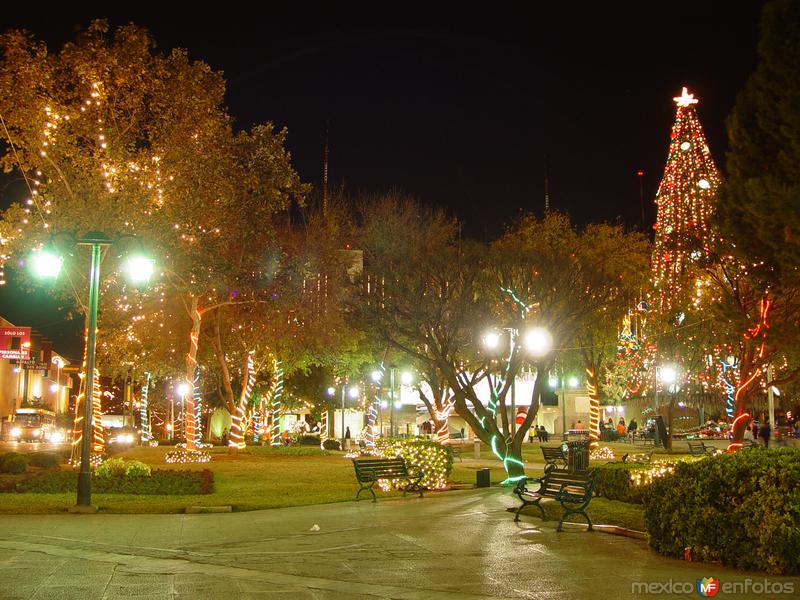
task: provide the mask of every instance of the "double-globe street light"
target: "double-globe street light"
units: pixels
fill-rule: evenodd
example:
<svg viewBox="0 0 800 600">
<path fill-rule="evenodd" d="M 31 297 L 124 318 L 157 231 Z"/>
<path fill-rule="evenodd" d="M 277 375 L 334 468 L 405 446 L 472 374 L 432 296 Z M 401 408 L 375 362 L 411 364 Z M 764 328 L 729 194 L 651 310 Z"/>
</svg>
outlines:
<svg viewBox="0 0 800 600">
<path fill-rule="evenodd" d="M 401 398 L 396 401 L 394 397 L 395 383 L 395 373 L 398 368 L 391 364 L 388 369 L 389 373 L 389 387 L 390 395 L 389 399 L 390 413 L 390 437 L 395 436 L 395 423 L 394 414 L 396 409 L 400 409 L 402 405 Z M 400 377 L 401 385 L 410 386 L 413 382 L 413 374 L 409 371 L 402 371 Z M 376 385 L 380 385 L 384 372 L 377 369 L 371 373 L 371 378 Z M 384 405 L 381 402 L 381 416 Z M 381 419 L 381 430 L 382 428 L 382 417 Z"/>
<path fill-rule="evenodd" d="M 88 509 L 91 505 L 91 475 L 90 464 L 92 433 L 95 361 L 97 318 L 98 311 L 101 254 L 103 249 L 126 240 L 139 240 L 135 236 L 125 235 L 119 237 L 115 240 L 103 233 L 93 231 L 80 238 L 68 233 L 60 233 L 52 236 L 47 246 L 34 254 L 32 260 L 34 273 L 42 278 L 55 279 L 61 270 L 63 259 L 54 247 L 54 239 L 59 236 L 65 236 L 78 246 L 91 246 L 91 265 L 89 275 L 89 291 L 87 343 L 86 354 L 87 365 L 86 376 L 86 393 L 84 397 L 84 410 L 81 445 L 81 459 L 77 490 L 77 510 Z M 125 270 L 133 284 L 142 285 L 148 282 L 154 271 L 154 261 L 138 253 L 129 256 L 125 262 Z"/>
<path fill-rule="evenodd" d="M 346 382 L 340 383 L 341 395 L 341 450 L 345 451 L 345 394 L 349 395 L 351 399 L 357 399 L 360 394 L 360 389 L 356 386 L 351 386 L 348 391 Z M 336 394 L 336 387 L 332 386 L 327 388 L 327 395 L 333 398 Z"/>
<path fill-rule="evenodd" d="M 530 357 L 539 358 L 546 356 L 552 348 L 553 342 L 552 336 L 547 328 L 539 326 L 528 329 L 522 335 L 522 346 Z M 509 361 L 513 358 L 516 345 L 520 336 L 519 330 L 515 328 L 500 328 L 491 330 L 484 335 L 483 340 L 484 346 L 491 351 L 495 351 L 499 349 L 502 336 L 502 332 L 508 332 L 509 354 Z M 511 395 L 511 421 L 512 437 L 516 432 L 516 373 L 512 382 Z"/>
</svg>

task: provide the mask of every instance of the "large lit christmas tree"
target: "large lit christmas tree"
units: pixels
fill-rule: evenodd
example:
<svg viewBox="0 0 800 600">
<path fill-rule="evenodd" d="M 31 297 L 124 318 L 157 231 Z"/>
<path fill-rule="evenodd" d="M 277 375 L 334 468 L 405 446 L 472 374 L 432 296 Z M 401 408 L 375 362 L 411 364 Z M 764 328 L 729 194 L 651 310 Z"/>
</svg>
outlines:
<svg viewBox="0 0 800 600">
<path fill-rule="evenodd" d="M 678 321 L 683 320 L 683 311 L 698 305 L 697 292 L 693 284 L 696 278 L 695 266 L 709 255 L 712 240 L 709 228 L 709 219 L 713 211 L 713 200 L 720 183 L 719 173 L 710 153 L 695 107 L 698 101 L 684 86 L 681 96 L 674 98 L 677 105 L 677 115 L 670 134 L 669 154 L 663 177 L 657 193 L 656 202 L 658 207 L 653 260 L 653 308 L 665 314 L 673 310 Z"/>
</svg>

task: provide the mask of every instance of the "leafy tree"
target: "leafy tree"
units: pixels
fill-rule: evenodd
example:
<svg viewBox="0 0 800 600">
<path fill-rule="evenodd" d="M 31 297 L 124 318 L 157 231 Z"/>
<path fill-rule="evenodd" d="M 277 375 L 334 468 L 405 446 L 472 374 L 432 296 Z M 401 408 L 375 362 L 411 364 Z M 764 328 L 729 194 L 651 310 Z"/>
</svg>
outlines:
<svg viewBox="0 0 800 600">
<path fill-rule="evenodd" d="M 797 284 L 800 261 L 800 75 L 796 67 L 800 61 L 800 5 L 792 0 L 780 0 L 764 5 L 758 49 L 759 65 L 738 97 L 728 121 L 730 148 L 727 158 L 728 177 L 720 191 L 718 203 L 718 223 L 724 236 L 732 242 L 731 252 L 749 265 L 755 263 L 754 272 L 769 280 L 773 286 Z"/>
<path fill-rule="evenodd" d="M 126 357 L 185 357 L 185 379 L 192 382 L 203 314 L 222 306 L 252 301 L 259 290 L 250 287 L 264 270 L 264 256 L 273 243 L 273 216 L 307 191 L 291 168 L 284 144 L 286 131 L 276 132 L 270 123 L 235 134 L 223 103 L 225 85 L 222 76 L 200 61 L 191 62 L 185 50 L 159 53 L 147 31 L 132 24 L 111 30 L 105 21 L 95 21 L 77 39 L 54 54 L 27 32 L 11 31 L 0 37 L 0 111 L 5 123 L 6 150 L 0 159 L 6 171 L 17 168 L 31 184 L 31 195 L 26 205 L 10 207 L 0 223 L 5 259 L 44 244 L 52 233 L 70 232 L 78 236 L 97 230 L 118 236 L 136 234 L 158 259 L 160 277 L 139 297 L 116 273 L 116 265 L 105 262 L 101 304 L 128 314 L 137 323 L 123 335 L 108 337 L 108 343 L 141 345 L 140 351 Z M 76 253 L 58 291 L 71 296 L 82 311 L 87 287 L 88 257 Z M 111 318 L 107 309 L 99 322 L 119 326 L 120 314 Z M 171 347 L 162 332 L 171 331 L 179 341 Z M 109 344 L 107 357 L 117 354 Z"/>
</svg>

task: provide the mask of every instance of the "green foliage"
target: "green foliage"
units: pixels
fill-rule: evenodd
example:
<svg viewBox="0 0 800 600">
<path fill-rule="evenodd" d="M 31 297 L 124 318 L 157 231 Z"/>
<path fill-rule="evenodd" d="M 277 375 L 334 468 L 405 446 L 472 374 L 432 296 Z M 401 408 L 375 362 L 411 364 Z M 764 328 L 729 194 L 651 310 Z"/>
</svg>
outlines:
<svg viewBox="0 0 800 600">
<path fill-rule="evenodd" d="M 800 61 L 800 4 L 792 0 L 781 0 L 764 5 L 758 49 L 759 64 L 739 96 L 728 122 L 728 132 L 731 149 L 727 157 L 728 177 L 720 190 L 718 206 L 718 222 L 725 237 L 735 244 L 731 251 L 763 274 L 776 285 L 786 284 L 786 276 L 796 281 L 796 266 L 800 261 L 800 102 L 800 78 L 796 69 Z"/>
<path fill-rule="evenodd" d="M 95 470 L 95 476 L 100 479 L 105 478 L 124 477 L 126 470 L 126 463 L 124 459 L 120 458 L 109 458 L 100 464 Z"/>
<path fill-rule="evenodd" d="M 141 495 L 185 495 L 208 494 L 213 493 L 213 473 L 208 469 L 201 471 L 177 470 L 161 470 L 155 469 L 148 477 L 134 476 L 93 477 L 92 486 L 93 493 L 111 493 Z M 60 493 L 77 491 L 77 474 L 71 470 L 60 470 L 55 472 L 51 472 L 17 482 L 10 491 L 21 493 Z"/>
<path fill-rule="evenodd" d="M 32 466 L 44 468 L 51 468 L 57 466 L 61 461 L 61 459 L 57 453 L 51 452 L 37 452 L 29 455 L 29 464 Z"/>
<path fill-rule="evenodd" d="M 95 477 L 99 479 L 126 478 L 130 478 L 147 477 L 151 475 L 151 470 L 149 466 L 142 462 L 133 460 L 128 462 L 121 458 L 109 458 L 95 469 Z"/>
<path fill-rule="evenodd" d="M 149 465 L 139 461 L 127 461 L 125 471 L 125 476 L 129 478 L 143 477 L 147 477 L 151 476 L 151 469 Z"/>
<path fill-rule="evenodd" d="M 644 465 L 620 463 L 610 463 L 598 466 L 599 473 L 595 489 L 597 494 L 611 500 L 617 500 L 625 502 L 641 504 L 643 500 L 644 486 L 634 486 L 631 477 L 631 472 L 642 469 Z"/>
<path fill-rule="evenodd" d="M 318 436 L 308 435 L 301 435 L 298 440 L 297 443 L 301 445 L 314 446 L 319 446 L 320 441 Z"/>
<path fill-rule="evenodd" d="M 452 449 L 433 440 L 405 439 L 390 439 L 382 438 L 376 442 L 376 453 L 383 457 L 401 457 L 405 459 L 409 473 L 422 472 L 421 486 L 425 489 L 443 489 L 446 485 L 453 468 L 453 456 Z M 401 489 L 405 482 L 399 481 L 395 485 L 393 481 L 391 487 Z"/>
<path fill-rule="evenodd" d="M 775 574 L 795 574 L 800 572 L 800 451 L 795 449 L 755 449 L 705 458 L 699 461 L 678 463 L 673 473 L 653 482 L 645 499 L 645 518 L 651 547 L 663 554 L 680 558 L 689 547 L 698 560 L 717 561 L 735 568 L 763 570 Z"/>
<path fill-rule="evenodd" d="M 5 473 L 12 473 L 17 474 L 25 472 L 29 463 L 29 459 L 27 455 L 12 452 L 6 454 L 0 455 L 0 472 Z"/>
<path fill-rule="evenodd" d="M 341 446 L 340 441 L 332 438 L 328 438 L 323 443 L 323 448 L 326 450 L 340 450 Z"/>
</svg>

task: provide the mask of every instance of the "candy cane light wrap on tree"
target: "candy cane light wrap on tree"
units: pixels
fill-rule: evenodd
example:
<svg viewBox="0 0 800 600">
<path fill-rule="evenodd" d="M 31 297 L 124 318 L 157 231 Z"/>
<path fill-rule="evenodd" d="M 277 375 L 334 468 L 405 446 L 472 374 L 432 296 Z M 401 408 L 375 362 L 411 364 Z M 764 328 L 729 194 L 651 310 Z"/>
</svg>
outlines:
<svg viewBox="0 0 800 600">
<path fill-rule="evenodd" d="M 243 384 L 239 402 L 233 415 L 229 443 L 229 448 L 236 450 L 243 449 L 245 445 L 243 431 L 243 422 L 245 419 L 246 411 L 255 381 L 255 374 L 253 360 L 253 350 L 247 354 L 243 371 Z"/>
</svg>

